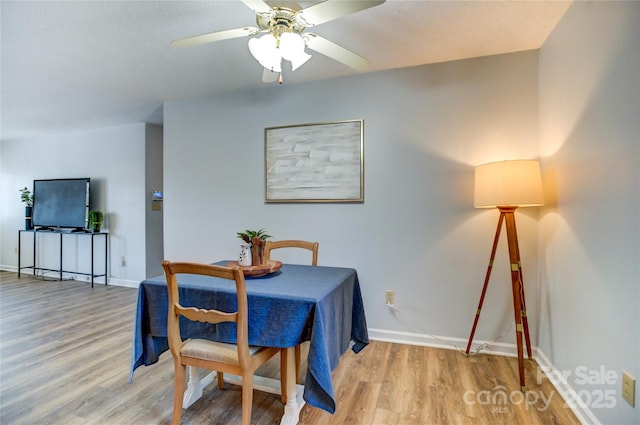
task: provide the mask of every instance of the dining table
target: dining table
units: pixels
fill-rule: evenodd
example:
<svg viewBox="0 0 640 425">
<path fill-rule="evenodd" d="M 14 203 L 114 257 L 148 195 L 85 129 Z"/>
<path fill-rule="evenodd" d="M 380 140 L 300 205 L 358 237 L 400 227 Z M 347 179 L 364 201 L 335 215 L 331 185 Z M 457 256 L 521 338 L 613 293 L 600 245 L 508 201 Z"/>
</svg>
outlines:
<svg viewBox="0 0 640 425">
<path fill-rule="evenodd" d="M 349 349 L 358 354 L 369 343 L 364 307 L 357 272 L 353 268 L 283 264 L 279 270 L 262 276 L 245 278 L 248 302 L 249 345 L 277 347 L 287 349 L 287 397 L 281 424 L 297 424 L 301 407 L 306 403 L 331 413 L 335 413 L 336 405 L 331 372 L 338 366 L 340 357 Z M 160 355 L 168 350 L 167 329 L 168 297 L 166 280 L 163 275 L 142 281 L 139 286 L 133 336 L 129 382 L 132 382 L 135 370 L 142 365 L 149 366 L 159 361 Z M 183 306 L 195 306 L 230 311 L 236 307 L 235 285 L 229 285 L 228 280 L 206 276 L 192 275 L 178 275 L 178 282 L 180 301 Z M 235 327 L 228 324 L 212 324 L 185 321 L 180 323 L 182 338 L 201 338 L 234 344 L 236 336 Z M 294 347 L 309 340 L 306 374 L 303 387 L 297 386 L 294 362 Z M 193 402 L 193 393 L 201 396 L 202 386 L 195 374 L 189 373 L 189 382 L 194 381 L 185 393 L 185 408 Z M 232 261 L 218 261 L 217 265 L 231 265 Z"/>
</svg>

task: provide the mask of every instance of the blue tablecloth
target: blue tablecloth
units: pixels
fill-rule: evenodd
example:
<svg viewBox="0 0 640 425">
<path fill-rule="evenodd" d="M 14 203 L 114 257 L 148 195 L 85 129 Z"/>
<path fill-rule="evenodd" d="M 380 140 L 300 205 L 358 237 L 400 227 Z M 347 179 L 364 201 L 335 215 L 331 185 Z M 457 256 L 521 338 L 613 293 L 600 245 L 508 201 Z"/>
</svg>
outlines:
<svg viewBox="0 0 640 425">
<path fill-rule="evenodd" d="M 350 347 L 357 353 L 369 343 L 364 309 L 356 270 L 346 268 L 284 264 L 280 271 L 263 277 L 246 279 L 249 309 L 249 344 L 262 346 L 291 347 L 305 341 L 310 341 L 307 372 L 303 397 L 308 404 L 335 413 L 335 403 L 331 373 L 337 366 L 341 355 Z M 139 289 L 132 350 L 130 382 L 137 367 L 156 363 L 161 353 L 168 349 L 167 334 L 167 313 L 168 299 L 165 277 L 161 276 L 141 282 Z M 225 310 L 235 309 L 235 284 L 228 280 L 192 275 L 178 275 L 180 299 L 182 305 Z M 225 324 L 215 325 L 186 321 L 180 325 L 183 338 L 203 338 L 226 342 L 235 342 L 235 324 Z"/>
</svg>

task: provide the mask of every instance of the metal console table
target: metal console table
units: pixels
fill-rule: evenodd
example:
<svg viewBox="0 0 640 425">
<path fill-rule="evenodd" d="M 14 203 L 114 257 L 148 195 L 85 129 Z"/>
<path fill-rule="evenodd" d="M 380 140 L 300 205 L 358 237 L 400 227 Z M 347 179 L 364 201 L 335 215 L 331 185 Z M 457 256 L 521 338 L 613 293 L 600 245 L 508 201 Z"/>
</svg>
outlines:
<svg viewBox="0 0 640 425">
<path fill-rule="evenodd" d="M 105 286 L 108 284 L 108 243 L 109 233 L 103 232 L 68 232 L 52 230 L 29 229 L 31 230 L 18 230 L 18 278 L 22 269 L 31 269 L 35 272 L 39 270 L 46 271 L 50 271 L 59 273 L 59 280 L 62 280 L 63 273 L 71 273 L 81 275 L 90 276 L 91 287 L 94 287 L 94 279 L 98 277 L 103 277 Z M 91 272 L 87 273 L 65 270 L 63 268 L 63 236 L 66 235 L 77 237 L 80 236 L 90 236 L 91 244 Z M 50 269 L 37 266 L 37 238 L 38 234 L 55 234 L 59 235 L 59 269 Z M 21 247 L 22 233 L 33 233 L 32 241 L 33 251 L 33 265 L 25 266 L 21 266 Z M 94 267 L 94 246 L 96 237 L 104 237 L 104 273 L 96 274 Z"/>
</svg>

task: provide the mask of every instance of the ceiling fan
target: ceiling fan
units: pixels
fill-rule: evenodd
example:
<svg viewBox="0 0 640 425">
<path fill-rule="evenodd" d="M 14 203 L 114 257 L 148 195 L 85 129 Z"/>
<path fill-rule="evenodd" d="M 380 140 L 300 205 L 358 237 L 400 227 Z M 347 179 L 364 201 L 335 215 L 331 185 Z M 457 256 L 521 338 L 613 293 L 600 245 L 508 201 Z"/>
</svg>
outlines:
<svg viewBox="0 0 640 425">
<path fill-rule="evenodd" d="M 252 26 L 208 33 L 176 40 L 170 44 L 174 47 L 187 47 L 246 36 L 252 37 L 249 41 L 249 50 L 254 57 L 264 68 L 262 78 L 264 82 L 282 81 L 282 59 L 289 61 L 293 72 L 312 56 L 305 52 L 306 47 L 357 70 L 365 70 L 369 65 L 369 60 L 337 44 L 314 33 L 304 32 L 306 28 L 320 24 L 382 4 L 386 0 L 328 0 L 303 9 L 297 10 L 288 7 L 270 6 L 262 0 L 240 0 L 256 14 L 257 27 Z"/>
</svg>

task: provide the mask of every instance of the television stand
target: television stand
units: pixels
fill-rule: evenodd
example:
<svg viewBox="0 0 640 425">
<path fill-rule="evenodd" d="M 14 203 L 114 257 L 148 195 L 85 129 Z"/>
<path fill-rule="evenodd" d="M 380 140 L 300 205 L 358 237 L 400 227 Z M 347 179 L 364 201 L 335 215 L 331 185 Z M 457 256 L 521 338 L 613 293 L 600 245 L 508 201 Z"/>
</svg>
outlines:
<svg viewBox="0 0 640 425">
<path fill-rule="evenodd" d="M 103 232 L 88 232 L 78 231 L 74 232 L 72 228 L 66 229 L 40 228 L 26 230 L 18 230 L 18 277 L 20 279 L 21 269 L 32 269 L 35 275 L 36 271 L 49 271 L 58 273 L 60 282 L 63 278 L 63 273 L 71 273 L 81 275 L 90 276 L 91 287 L 93 288 L 95 278 L 100 277 L 104 277 L 104 284 L 108 285 L 108 243 L 109 233 Z M 63 236 L 70 236 L 77 237 L 90 236 L 91 250 L 91 269 L 90 273 L 66 270 L 63 269 Z M 39 234 L 55 234 L 59 235 L 59 267 L 55 269 L 39 267 L 37 261 L 37 240 Z M 21 266 L 22 237 L 23 233 L 32 233 L 33 265 L 25 266 Z M 104 240 L 104 273 L 96 273 L 94 268 L 95 258 L 94 253 L 95 239 L 103 236 Z"/>
</svg>

